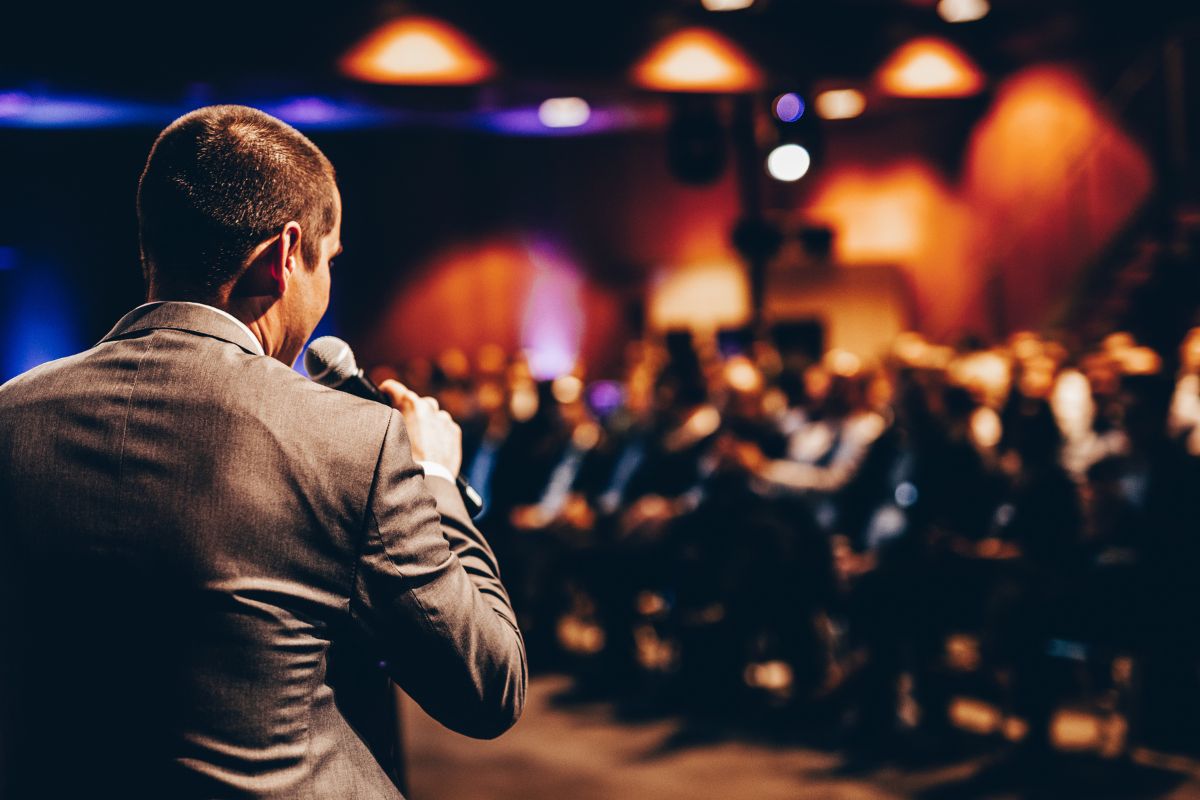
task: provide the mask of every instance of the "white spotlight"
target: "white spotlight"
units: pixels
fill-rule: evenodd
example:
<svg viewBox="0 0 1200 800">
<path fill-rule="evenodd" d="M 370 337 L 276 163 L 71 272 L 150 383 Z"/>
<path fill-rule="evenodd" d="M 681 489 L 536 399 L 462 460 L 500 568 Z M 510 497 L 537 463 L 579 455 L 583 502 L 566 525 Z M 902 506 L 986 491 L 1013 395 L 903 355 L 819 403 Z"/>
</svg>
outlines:
<svg viewBox="0 0 1200 800">
<path fill-rule="evenodd" d="M 981 19 L 988 14 L 990 8 L 988 0 L 940 0 L 937 7 L 937 11 L 944 21 L 952 23 L 959 23 L 975 21 Z"/>
<path fill-rule="evenodd" d="M 753 5 L 754 0 L 701 0 L 703 7 L 707 10 L 716 12 L 741 10 L 749 7 Z"/>
<path fill-rule="evenodd" d="M 780 181 L 789 182 L 797 181 L 807 173 L 811 164 L 811 158 L 809 152 L 802 146 L 795 144 L 786 144 L 775 148 L 769 155 L 767 159 L 767 168 L 772 177 Z"/>
<path fill-rule="evenodd" d="M 564 128 L 579 127 L 587 123 L 590 116 L 590 108 L 586 101 L 578 97 L 550 98 L 541 104 L 538 111 L 538 116 L 541 123 L 548 128 Z"/>
</svg>

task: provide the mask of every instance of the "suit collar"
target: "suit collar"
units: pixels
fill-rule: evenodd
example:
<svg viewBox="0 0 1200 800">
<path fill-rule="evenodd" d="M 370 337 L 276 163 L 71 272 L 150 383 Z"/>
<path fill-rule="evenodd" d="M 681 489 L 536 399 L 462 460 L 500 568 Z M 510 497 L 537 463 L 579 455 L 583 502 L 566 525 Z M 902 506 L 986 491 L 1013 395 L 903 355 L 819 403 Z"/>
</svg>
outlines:
<svg viewBox="0 0 1200 800">
<path fill-rule="evenodd" d="M 150 302 L 136 308 L 124 316 L 100 342 L 129 337 L 145 331 L 159 329 L 172 329 L 213 337 L 236 345 L 251 355 L 264 355 L 262 346 L 245 325 L 221 309 L 198 303 L 181 301 Z"/>
</svg>

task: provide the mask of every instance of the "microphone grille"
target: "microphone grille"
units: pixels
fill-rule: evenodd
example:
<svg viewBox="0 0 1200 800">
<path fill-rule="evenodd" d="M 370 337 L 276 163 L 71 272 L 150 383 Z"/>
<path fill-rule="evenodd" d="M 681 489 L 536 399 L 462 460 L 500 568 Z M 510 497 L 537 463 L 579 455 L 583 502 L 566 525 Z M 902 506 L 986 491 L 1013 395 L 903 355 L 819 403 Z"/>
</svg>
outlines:
<svg viewBox="0 0 1200 800">
<path fill-rule="evenodd" d="M 304 357 L 304 366 L 311 379 L 323 385 L 335 387 L 358 373 L 358 367 L 353 353 L 349 345 L 340 338 L 332 336 L 322 336 L 310 343 Z"/>
</svg>

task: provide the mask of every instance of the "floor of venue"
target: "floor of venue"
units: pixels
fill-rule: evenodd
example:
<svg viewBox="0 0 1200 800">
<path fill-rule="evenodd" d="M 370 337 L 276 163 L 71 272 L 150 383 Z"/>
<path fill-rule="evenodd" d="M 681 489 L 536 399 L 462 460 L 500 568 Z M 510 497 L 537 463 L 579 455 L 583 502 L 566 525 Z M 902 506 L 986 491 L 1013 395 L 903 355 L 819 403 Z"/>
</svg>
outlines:
<svg viewBox="0 0 1200 800">
<path fill-rule="evenodd" d="M 424 715 L 411 701 L 405 701 L 404 716 L 410 800 L 559 800 L 719 799 L 882 800 L 886 798 L 1118 798 L 1200 798 L 1200 762 L 1138 749 L 1122 760 L 1058 753 L 1050 764 L 1031 769 L 1013 758 L 1010 747 L 966 734 L 960 755 L 922 766 L 891 762 L 866 764 L 847 761 L 840 753 L 744 733 L 731 724 L 685 722 L 679 718 L 649 715 L 628 720 L 610 702 L 571 700 L 571 680 L 563 676 L 544 675 L 533 678 L 525 714 L 518 726 L 496 741 L 475 741 L 447 731 Z"/>
</svg>

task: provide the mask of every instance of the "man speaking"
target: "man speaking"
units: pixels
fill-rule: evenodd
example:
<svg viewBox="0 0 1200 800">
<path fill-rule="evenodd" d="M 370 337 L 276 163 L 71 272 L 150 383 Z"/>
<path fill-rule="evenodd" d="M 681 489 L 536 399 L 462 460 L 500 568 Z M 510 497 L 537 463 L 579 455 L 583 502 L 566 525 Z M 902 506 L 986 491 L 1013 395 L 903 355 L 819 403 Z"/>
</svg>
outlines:
<svg viewBox="0 0 1200 800">
<path fill-rule="evenodd" d="M 524 648 L 492 551 L 470 521 L 453 481 L 461 464 L 460 431 L 448 414 L 393 381 L 382 386 L 394 409 L 319 386 L 290 369 L 328 305 L 332 261 L 340 251 L 340 199 L 332 166 L 314 144 L 284 123 L 248 107 L 202 107 L 174 122 L 156 139 L 140 181 L 138 207 L 142 258 L 150 301 L 129 314 L 92 350 L 35 369 L 0 388 L 0 793 L 4 798 L 399 798 L 354 700 L 380 667 L 440 723 L 472 737 L 495 737 L 513 725 L 522 711 L 527 678 Z M 370 659 L 371 669 L 336 669 L 344 652 L 346 664 Z"/>
</svg>

